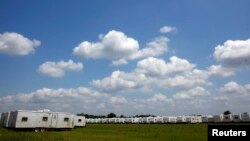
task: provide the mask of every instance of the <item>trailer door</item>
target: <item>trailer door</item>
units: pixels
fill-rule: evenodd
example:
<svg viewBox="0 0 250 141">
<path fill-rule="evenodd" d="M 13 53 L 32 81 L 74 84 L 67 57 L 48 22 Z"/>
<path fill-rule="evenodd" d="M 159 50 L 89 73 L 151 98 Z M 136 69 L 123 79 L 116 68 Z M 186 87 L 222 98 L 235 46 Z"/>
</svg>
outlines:
<svg viewBox="0 0 250 141">
<path fill-rule="evenodd" d="M 52 114 L 51 125 L 51 127 L 55 128 L 57 125 L 58 118 L 58 114 Z"/>
</svg>

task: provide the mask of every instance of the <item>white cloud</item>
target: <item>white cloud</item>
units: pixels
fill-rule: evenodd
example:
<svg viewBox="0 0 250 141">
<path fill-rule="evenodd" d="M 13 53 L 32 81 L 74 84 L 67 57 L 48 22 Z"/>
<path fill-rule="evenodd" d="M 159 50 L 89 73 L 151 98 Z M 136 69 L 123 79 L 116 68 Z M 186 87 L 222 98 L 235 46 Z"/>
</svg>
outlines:
<svg viewBox="0 0 250 141">
<path fill-rule="evenodd" d="M 125 65 L 129 63 L 124 59 L 120 59 L 118 60 L 112 61 L 112 65 L 114 66 Z"/>
<path fill-rule="evenodd" d="M 205 84 L 210 84 L 206 81 L 209 77 L 208 73 L 205 71 L 194 69 L 195 65 L 190 63 L 186 59 L 181 59 L 175 56 L 170 58 L 170 62 L 165 62 L 164 60 L 152 57 L 147 58 L 142 60 L 137 63 L 137 68 L 128 73 L 120 71 L 115 71 L 109 76 L 102 79 L 95 80 L 90 84 L 96 88 L 103 91 L 110 91 L 114 92 L 135 90 L 138 89 L 150 91 L 156 88 L 164 89 L 175 88 L 190 88 L 198 85 Z"/>
<path fill-rule="evenodd" d="M 168 44 L 170 40 L 166 37 L 165 37 L 161 36 L 163 37 L 158 37 L 154 39 L 150 42 L 146 44 L 146 47 L 140 50 L 139 50 L 133 54 L 133 55 L 128 58 L 130 59 L 135 59 L 149 57 L 157 56 L 161 55 L 166 52 L 168 51 Z"/>
<path fill-rule="evenodd" d="M 147 101 L 158 102 L 172 102 L 172 99 L 169 98 L 165 95 L 161 93 L 156 93 L 158 94 L 154 94 L 153 97 L 152 97 L 148 99 L 147 100 Z"/>
<path fill-rule="evenodd" d="M 25 93 L 9 96 L 2 97 L 0 102 L 0 106 L 5 108 L 1 109 L 4 110 L 16 110 L 16 108 L 21 109 L 40 109 L 46 107 L 53 110 L 66 111 L 74 112 L 76 111 L 81 112 L 87 110 L 91 112 L 95 106 L 99 103 L 102 103 L 109 102 L 110 98 L 111 97 L 104 93 L 101 93 L 90 88 L 83 87 L 79 87 L 77 88 L 71 88 L 67 89 L 63 88 L 56 89 L 46 88 L 39 89 L 33 92 L 29 93 Z M 119 103 L 123 102 L 123 98 Z"/>
<path fill-rule="evenodd" d="M 123 97 L 119 96 L 115 97 L 113 96 L 111 97 L 109 102 L 111 103 L 109 104 L 113 104 L 118 105 L 127 103 L 127 100 Z"/>
<path fill-rule="evenodd" d="M 93 86 L 102 89 L 100 90 L 109 91 L 119 91 L 123 90 L 130 89 L 137 87 L 137 83 L 135 81 L 131 80 L 131 76 L 121 71 L 114 71 L 111 75 L 111 76 L 104 78 L 101 80 L 93 80 L 92 83 Z"/>
<path fill-rule="evenodd" d="M 35 40 L 31 40 L 27 38 L 20 34 L 13 32 L 6 32 L 2 34 L 0 34 L 0 53 L 4 54 L 15 55 L 26 55 L 30 54 L 34 52 L 36 47 L 40 46 L 40 41 L 33 39 Z"/>
<path fill-rule="evenodd" d="M 65 75 L 65 71 L 81 71 L 83 68 L 83 64 L 79 62 L 77 63 L 76 63 L 71 60 L 66 61 L 68 62 L 63 61 L 55 62 L 50 61 L 46 62 L 41 65 L 40 65 L 38 70 L 39 72 L 52 77 L 63 77 Z"/>
<path fill-rule="evenodd" d="M 219 89 L 220 91 L 220 92 L 228 94 L 239 94 L 244 95 L 248 93 L 250 89 L 248 89 L 248 86 L 250 85 L 242 86 L 237 83 L 233 81 L 229 81 L 231 82 L 226 83 L 223 87 Z"/>
<path fill-rule="evenodd" d="M 225 106 L 229 109 L 235 109 L 235 111 L 248 111 L 246 110 L 250 108 L 249 106 L 250 98 L 250 84 L 241 85 L 236 82 L 232 81 L 231 81 L 227 83 L 222 87 L 217 90 L 216 95 L 213 96 L 213 99 L 221 104 L 220 106 L 224 107 Z"/>
<path fill-rule="evenodd" d="M 226 77 L 234 75 L 235 69 L 229 68 L 224 67 L 220 65 L 213 65 L 208 68 L 208 73 L 210 76 L 217 77 Z"/>
<path fill-rule="evenodd" d="M 94 42 L 84 41 L 77 46 L 73 49 L 73 54 L 79 56 L 86 57 L 84 58 L 103 59 L 109 59 L 114 61 L 120 60 L 124 60 L 123 65 L 126 60 L 136 59 L 151 56 L 158 56 L 168 51 L 168 45 L 169 39 L 165 37 L 159 37 L 152 40 L 151 42 L 147 43 L 145 48 L 141 49 L 139 49 L 139 45 L 138 41 L 130 37 L 129 37 L 122 32 L 113 30 L 110 30 L 106 35 L 102 35 L 98 38 L 100 38 L 100 42 Z"/>
<path fill-rule="evenodd" d="M 76 47 L 74 48 L 73 53 L 73 54 L 87 58 L 91 58 L 98 59 L 103 58 L 107 59 L 116 60 L 124 58 L 128 58 L 130 56 L 139 49 L 139 46 L 138 41 L 130 37 L 129 37 L 122 32 L 113 30 L 110 30 L 103 38 L 102 37 L 100 42 L 90 43 L 92 42 L 85 41 L 81 43 Z"/>
<path fill-rule="evenodd" d="M 199 86 L 196 87 L 191 89 L 190 89 L 186 91 L 182 91 L 175 94 L 173 96 L 174 99 L 191 99 L 198 96 L 203 96 L 208 94 L 209 92 L 207 91 L 203 88 Z"/>
<path fill-rule="evenodd" d="M 138 62 L 137 66 L 138 70 L 144 73 L 151 75 L 164 75 L 172 73 L 183 72 L 192 70 L 195 66 L 195 65 L 188 62 L 187 60 L 179 58 L 175 56 L 172 56 L 169 63 L 165 62 L 164 60 L 152 57 L 147 58 L 142 60 Z"/>
<path fill-rule="evenodd" d="M 215 57 L 217 61 L 222 62 L 224 66 L 236 68 L 241 67 L 249 67 L 250 65 L 250 39 L 246 40 L 227 40 L 223 45 L 219 45 L 215 47 L 214 56 Z"/>
<path fill-rule="evenodd" d="M 160 28 L 160 32 L 163 33 L 176 32 L 177 30 L 177 28 L 176 27 L 168 26 L 164 26 Z"/>
</svg>

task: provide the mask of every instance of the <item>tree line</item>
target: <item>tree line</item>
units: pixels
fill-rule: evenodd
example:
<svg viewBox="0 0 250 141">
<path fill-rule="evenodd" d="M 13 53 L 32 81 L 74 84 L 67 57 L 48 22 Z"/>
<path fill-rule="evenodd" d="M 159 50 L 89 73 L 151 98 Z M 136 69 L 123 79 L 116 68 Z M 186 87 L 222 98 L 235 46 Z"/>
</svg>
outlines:
<svg viewBox="0 0 250 141">
<path fill-rule="evenodd" d="M 140 115 L 130 116 L 126 116 L 122 115 L 118 116 L 114 113 L 112 112 L 106 115 L 95 115 L 83 113 L 79 113 L 76 115 L 81 116 L 85 116 L 87 118 L 120 118 L 135 117 L 157 117 L 154 115 L 149 114 L 145 115 Z M 227 110 L 222 113 L 225 115 L 231 114 L 231 111 L 229 110 Z M 200 116 L 202 115 L 198 115 L 196 116 Z"/>
<path fill-rule="evenodd" d="M 117 117 L 121 118 L 134 117 L 155 117 L 155 115 L 147 114 L 149 115 L 140 115 L 130 116 L 126 116 L 122 115 L 118 116 L 114 113 L 112 112 L 106 115 L 95 115 L 83 113 L 79 113 L 76 115 L 81 116 L 85 116 L 87 118 L 119 118 Z"/>
</svg>

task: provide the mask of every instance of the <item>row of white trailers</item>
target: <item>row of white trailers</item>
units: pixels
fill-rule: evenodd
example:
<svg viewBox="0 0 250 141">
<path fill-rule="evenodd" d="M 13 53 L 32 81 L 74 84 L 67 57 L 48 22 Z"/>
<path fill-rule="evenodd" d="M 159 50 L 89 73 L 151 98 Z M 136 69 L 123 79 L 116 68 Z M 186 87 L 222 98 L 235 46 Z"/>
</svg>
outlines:
<svg viewBox="0 0 250 141">
<path fill-rule="evenodd" d="M 141 124 L 146 123 L 144 124 L 163 123 L 211 123 L 230 122 L 250 122 L 250 114 L 248 113 L 244 113 L 240 114 L 236 114 L 222 115 L 217 115 L 211 116 L 213 115 L 199 116 L 168 116 L 148 117 L 143 117 L 123 118 L 99 118 L 93 119 L 95 118 L 90 119 L 86 119 L 86 122 L 89 123 L 96 123 L 101 124 L 110 123 L 119 124 L 128 123 Z"/>
<path fill-rule="evenodd" d="M 71 129 L 77 127 L 82 127 L 86 126 L 86 120 L 84 116 L 78 116 L 74 114 L 70 113 L 60 112 L 51 112 L 48 110 L 29 111 L 23 110 L 17 110 L 19 111 L 14 111 L 2 113 L 0 119 L 0 126 L 8 128 L 23 129 L 33 129 L 37 132 L 38 131 L 43 131 L 49 129 Z"/>
</svg>

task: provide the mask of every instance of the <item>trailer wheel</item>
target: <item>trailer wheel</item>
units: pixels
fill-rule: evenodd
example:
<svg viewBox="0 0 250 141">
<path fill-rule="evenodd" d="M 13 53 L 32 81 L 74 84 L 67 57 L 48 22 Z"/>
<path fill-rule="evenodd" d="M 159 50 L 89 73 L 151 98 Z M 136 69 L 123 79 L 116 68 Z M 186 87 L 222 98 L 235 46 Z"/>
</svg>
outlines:
<svg viewBox="0 0 250 141">
<path fill-rule="evenodd" d="M 39 132 L 39 129 L 37 128 L 36 127 L 34 131 L 36 132 Z"/>
<path fill-rule="evenodd" d="M 40 132 L 44 132 L 45 130 L 46 129 L 42 128 L 41 127 Z"/>
</svg>

